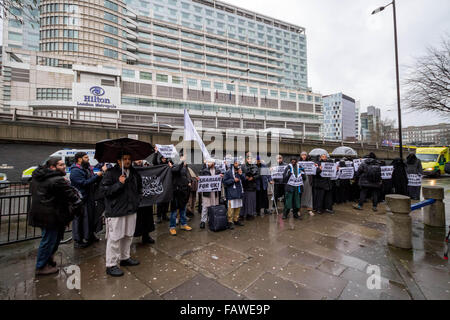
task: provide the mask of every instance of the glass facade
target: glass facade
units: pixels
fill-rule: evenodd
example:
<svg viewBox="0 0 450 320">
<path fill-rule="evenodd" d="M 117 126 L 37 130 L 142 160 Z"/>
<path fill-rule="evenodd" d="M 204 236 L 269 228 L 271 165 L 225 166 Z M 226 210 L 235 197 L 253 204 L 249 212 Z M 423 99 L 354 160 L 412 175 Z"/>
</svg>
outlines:
<svg viewBox="0 0 450 320">
<path fill-rule="evenodd" d="M 231 39 L 236 39 L 251 44 L 274 49 L 278 52 L 272 55 L 282 60 L 281 64 L 283 68 L 281 81 L 283 85 L 289 88 L 307 88 L 307 72 L 306 37 L 304 32 L 295 32 L 302 28 L 292 31 L 292 26 L 275 21 L 271 21 L 267 18 L 261 19 L 257 14 L 244 12 L 243 16 L 239 15 L 240 10 L 231 6 L 225 6 L 233 9 L 234 13 L 228 12 L 219 5 L 214 8 L 195 2 L 187 0 L 126 0 L 127 5 L 140 15 L 180 25 Z M 243 49 L 252 52 L 262 53 L 266 50 L 255 48 L 249 50 L 245 45 Z M 182 46 L 191 47 L 196 46 L 182 42 Z M 258 58 L 249 56 L 251 60 Z M 195 38 L 195 34 L 190 36 Z"/>
</svg>

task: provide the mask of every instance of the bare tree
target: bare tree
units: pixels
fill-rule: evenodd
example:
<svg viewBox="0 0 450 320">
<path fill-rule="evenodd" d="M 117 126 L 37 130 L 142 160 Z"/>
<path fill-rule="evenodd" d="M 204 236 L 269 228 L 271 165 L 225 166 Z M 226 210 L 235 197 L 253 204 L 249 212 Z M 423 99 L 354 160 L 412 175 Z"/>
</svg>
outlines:
<svg viewBox="0 0 450 320">
<path fill-rule="evenodd" d="M 36 15 L 34 11 L 38 9 L 38 0 L 0 0 L 0 18 L 12 18 L 18 21 L 22 24 L 26 22 L 30 22 L 33 29 L 34 27 L 34 23 L 39 23 L 39 14 Z"/>
<path fill-rule="evenodd" d="M 450 117 L 450 39 L 447 35 L 443 40 L 440 48 L 428 48 L 425 56 L 418 58 L 415 65 L 409 68 L 409 73 L 404 82 L 406 89 L 406 93 L 404 97 L 405 104 L 410 110 L 419 111 L 430 111 L 442 114 Z"/>
</svg>

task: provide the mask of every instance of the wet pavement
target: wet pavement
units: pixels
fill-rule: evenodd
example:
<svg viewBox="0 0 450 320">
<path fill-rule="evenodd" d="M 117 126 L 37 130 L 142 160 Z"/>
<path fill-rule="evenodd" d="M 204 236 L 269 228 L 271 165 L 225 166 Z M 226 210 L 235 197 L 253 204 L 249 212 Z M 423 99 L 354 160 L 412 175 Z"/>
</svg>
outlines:
<svg viewBox="0 0 450 320">
<path fill-rule="evenodd" d="M 352 210 L 351 203 L 335 206 L 336 214 L 317 215 L 313 217 L 305 215 L 303 220 L 283 220 L 275 214 L 257 218 L 252 221 L 246 221 L 244 227 L 233 230 L 216 233 L 200 229 L 198 215 L 189 223 L 194 229 L 190 232 L 179 231 L 177 238 L 169 236 L 167 222 L 160 224 L 152 235 L 157 240 L 155 245 L 142 245 L 136 238 L 132 247 L 132 256 L 142 263 L 136 267 L 124 267 L 125 277 L 113 278 L 105 275 L 105 240 L 101 241 L 86 249 L 74 249 L 72 243 L 61 245 L 57 257 L 57 262 L 64 267 L 78 265 L 81 271 L 81 290 L 68 290 L 66 283 L 69 275 L 63 268 L 58 275 L 35 277 L 34 272 L 38 240 L 0 247 L 0 299 L 151 299 L 185 300 L 196 299 L 228 300 L 277 299 L 295 300 L 300 299 L 362 299 L 391 300 L 450 299 L 450 265 L 443 258 L 445 247 L 444 238 L 449 229 L 425 227 L 422 222 L 422 211 L 413 212 L 413 250 L 404 250 L 388 246 L 386 236 L 385 204 L 381 204 L 379 212 L 372 213 L 370 203 L 365 205 L 365 211 Z M 368 269 L 371 265 L 379 266 L 381 273 L 381 288 L 372 290 L 367 287 Z M 436 180 L 425 180 L 424 184 L 445 185 L 447 221 L 450 217 L 449 177 Z"/>
</svg>

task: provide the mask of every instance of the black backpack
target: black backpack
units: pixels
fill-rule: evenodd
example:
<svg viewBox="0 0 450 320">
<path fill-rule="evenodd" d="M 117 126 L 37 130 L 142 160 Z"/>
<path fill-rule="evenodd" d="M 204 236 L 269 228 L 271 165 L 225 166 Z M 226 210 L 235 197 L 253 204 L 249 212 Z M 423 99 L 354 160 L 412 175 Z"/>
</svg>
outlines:
<svg viewBox="0 0 450 320">
<path fill-rule="evenodd" d="M 381 169 L 380 165 L 374 164 L 372 165 L 368 165 L 368 169 L 367 176 L 368 181 L 372 183 L 380 183 L 382 179 L 381 174 Z"/>
</svg>

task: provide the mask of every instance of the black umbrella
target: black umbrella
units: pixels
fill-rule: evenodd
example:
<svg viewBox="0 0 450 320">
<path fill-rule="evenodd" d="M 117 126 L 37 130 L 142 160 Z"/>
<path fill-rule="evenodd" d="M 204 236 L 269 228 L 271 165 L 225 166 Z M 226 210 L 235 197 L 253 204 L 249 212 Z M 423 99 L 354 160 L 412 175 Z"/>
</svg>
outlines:
<svg viewBox="0 0 450 320">
<path fill-rule="evenodd" d="M 109 140 L 104 140 L 96 143 L 95 152 L 95 159 L 100 162 L 106 162 L 115 163 L 119 158 L 120 160 L 122 154 L 126 153 L 131 155 L 131 161 L 141 160 L 145 159 L 155 152 L 154 147 L 149 143 L 127 138 L 119 138 L 121 139 Z"/>
</svg>

